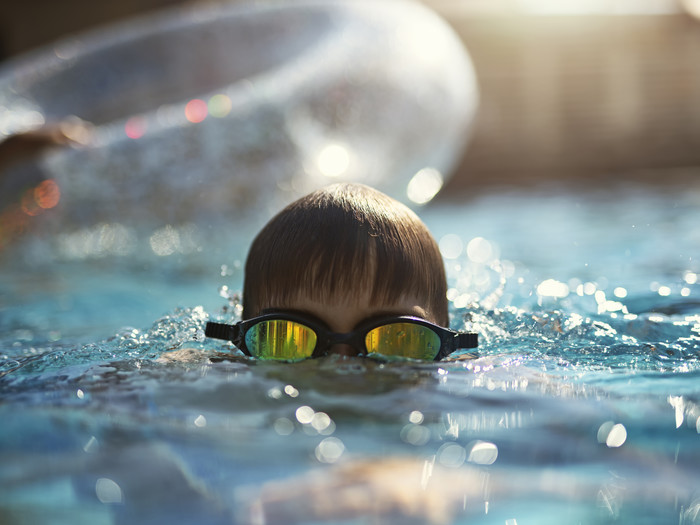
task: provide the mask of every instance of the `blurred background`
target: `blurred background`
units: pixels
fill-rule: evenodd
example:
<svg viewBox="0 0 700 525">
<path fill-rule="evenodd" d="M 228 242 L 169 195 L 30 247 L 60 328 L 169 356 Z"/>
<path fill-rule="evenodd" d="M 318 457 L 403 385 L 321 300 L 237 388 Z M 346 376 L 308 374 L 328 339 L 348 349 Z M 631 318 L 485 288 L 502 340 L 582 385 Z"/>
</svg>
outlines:
<svg viewBox="0 0 700 525">
<path fill-rule="evenodd" d="M 505 184 L 527 185 L 537 181 L 586 181 L 593 184 L 631 179 L 650 183 L 695 180 L 700 160 L 700 22 L 695 18 L 700 12 L 700 2 L 675 0 L 423 0 L 453 26 L 463 40 L 474 62 L 480 90 L 480 105 L 473 137 L 456 173 L 442 195 Z M 117 2 L 26 0 L 0 3 L 0 58 L 4 60 L 47 44 L 66 35 L 174 5 L 193 4 L 195 0 L 124 0 Z"/>
</svg>

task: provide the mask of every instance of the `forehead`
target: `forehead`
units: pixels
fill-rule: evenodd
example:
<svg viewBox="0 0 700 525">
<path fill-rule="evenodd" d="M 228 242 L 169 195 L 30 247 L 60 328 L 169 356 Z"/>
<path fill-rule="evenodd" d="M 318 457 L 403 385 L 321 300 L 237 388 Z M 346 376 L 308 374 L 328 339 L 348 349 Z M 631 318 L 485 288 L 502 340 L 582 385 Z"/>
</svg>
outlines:
<svg viewBox="0 0 700 525">
<path fill-rule="evenodd" d="M 371 293 L 367 292 L 350 297 L 341 295 L 328 296 L 322 298 L 299 295 L 275 302 L 267 307 L 277 309 L 295 311 L 310 314 L 324 322 L 333 330 L 339 332 L 349 332 L 366 319 L 387 315 L 411 315 L 435 322 L 428 313 L 428 305 L 414 297 L 403 296 L 394 301 L 380 301 L 372 300 Z"/>
</svg>

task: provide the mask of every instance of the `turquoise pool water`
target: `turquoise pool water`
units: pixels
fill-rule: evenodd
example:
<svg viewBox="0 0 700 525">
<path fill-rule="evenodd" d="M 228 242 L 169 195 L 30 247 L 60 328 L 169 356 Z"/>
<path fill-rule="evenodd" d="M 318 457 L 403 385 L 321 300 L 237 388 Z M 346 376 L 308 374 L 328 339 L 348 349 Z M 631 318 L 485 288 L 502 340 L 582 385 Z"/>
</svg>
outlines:
<svg viewBox="0 0 700 525">
<path fill-rule="evenodd" d="M 0 523 L 439 523 L 518 524 L 583 523 L 700 524 L 700 189 L 692 187 L 662 189 L 622 186 L 597 191 L 537 190 L 489 193 L 456 205 L 445 199 L 419 211 L 440 242 L 448 269 L 454 328 L 470 327 L 482 334 L 478 359 L 447 363 L 323 359 L 294 364 L 263 363 L 234 358 L 228 345 L 203 339 L 202 328 L 208 318 L 234 319 L 246 246 L 263 219 L 251 218 L 247 224 L 191 225 L 140 231 L 112 223 L 47 238 L 36 235 L 3 255 L 0 280 Z"/>
</svg>

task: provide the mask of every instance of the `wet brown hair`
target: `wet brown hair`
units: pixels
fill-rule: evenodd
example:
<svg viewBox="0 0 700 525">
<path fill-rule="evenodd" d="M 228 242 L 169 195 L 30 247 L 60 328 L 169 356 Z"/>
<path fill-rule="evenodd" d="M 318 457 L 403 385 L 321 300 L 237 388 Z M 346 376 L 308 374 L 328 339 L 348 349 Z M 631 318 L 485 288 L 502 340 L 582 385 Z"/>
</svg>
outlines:
<svg viewBox="0 0 700 525">
<path fill-rule="evenodd" d="M 364 287 L 370 287 L 372 301 L 392 303 L 407 295 L 423 300 L 422 306 L 433 319 L 444 326 L 448 323 L 445 269 L 437 243 L 423 222 L 406 206 L 378 191 L 360 184 L 336 184 L 310 194 L 292 203 L 270 220 L 253 241 L 246 263 L 243 296 L 243 319 L 252 318 L 269 306 L 293 301 L 297 296 L 315 300 L 335 294 L 350 298 Z"/>
</svg>

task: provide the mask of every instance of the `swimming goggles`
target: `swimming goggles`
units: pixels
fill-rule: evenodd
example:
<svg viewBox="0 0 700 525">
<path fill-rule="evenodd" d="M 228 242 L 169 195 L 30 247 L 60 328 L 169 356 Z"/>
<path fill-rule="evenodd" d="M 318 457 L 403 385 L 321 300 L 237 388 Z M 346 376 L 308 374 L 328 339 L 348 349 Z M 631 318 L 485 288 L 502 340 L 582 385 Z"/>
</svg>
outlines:
<svg viewBox="0 0 700 525">
<path fill-rule="evenodd" d="M 233 325 L 207 322 L 205 332 L 206 337 L 231 341 L 246 355 L 262 359 L 283 360 L 297 360 L 326 355 L 333 344 L 347 344 L 367 355 L 398 356 L 426 360 L 440 360 L 458 349 L 475 348 L 479 345 L 477 333 L 458 332 L 436 325 L 418 317 L 408 316 L 396 316 L 377 318 L 366 321 L 350 333 L 333 333 L 321 321 L 290 313 L 268 313 Z"/>
</svg>

